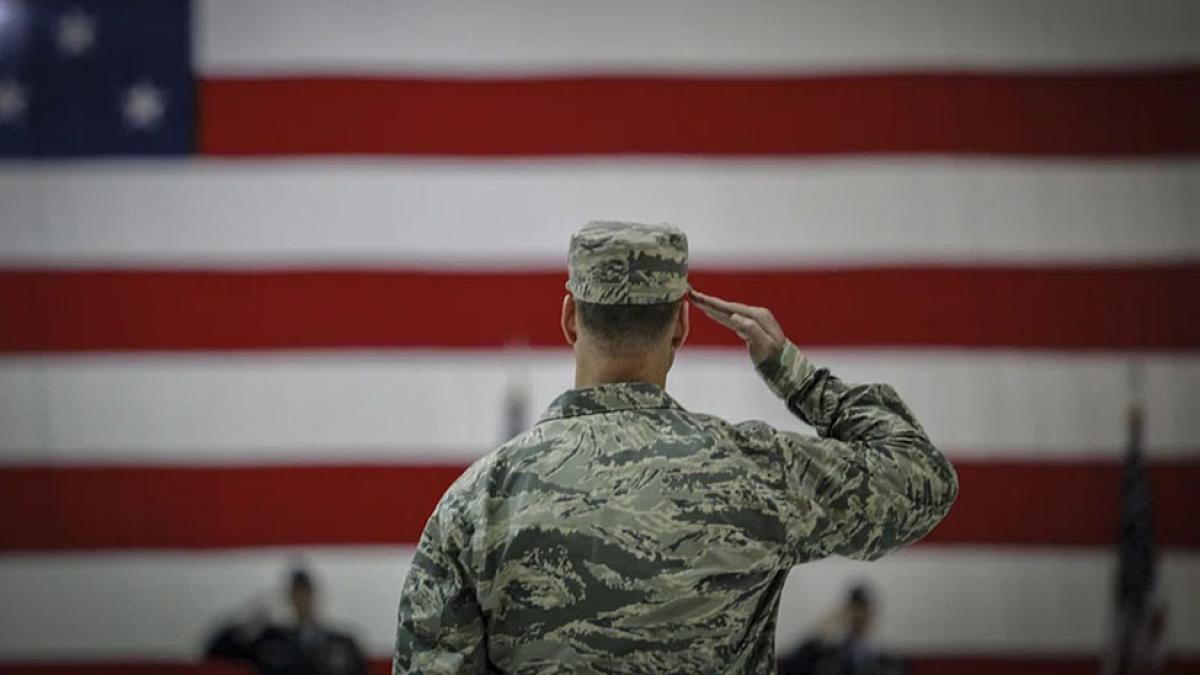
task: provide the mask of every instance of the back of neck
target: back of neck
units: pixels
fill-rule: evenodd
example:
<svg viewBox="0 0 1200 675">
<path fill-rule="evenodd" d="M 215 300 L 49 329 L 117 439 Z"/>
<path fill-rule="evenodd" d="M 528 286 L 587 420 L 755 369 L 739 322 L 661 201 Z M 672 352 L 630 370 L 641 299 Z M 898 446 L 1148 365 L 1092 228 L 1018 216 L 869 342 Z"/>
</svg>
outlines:
<svg viewBox="0 0 1200 675">
<path fill-rule="evenodd" d="M 665 359 L 653 353 L 644 353 L 624 355 L 614 355 L 590 353 L 581 353 L 576 351 L 575 388 L 593 387 L 604 384 L 628 382 L 648 382 L 665 389 L 667 374 L 671 364 L 669 357 Z"/>
</svg>

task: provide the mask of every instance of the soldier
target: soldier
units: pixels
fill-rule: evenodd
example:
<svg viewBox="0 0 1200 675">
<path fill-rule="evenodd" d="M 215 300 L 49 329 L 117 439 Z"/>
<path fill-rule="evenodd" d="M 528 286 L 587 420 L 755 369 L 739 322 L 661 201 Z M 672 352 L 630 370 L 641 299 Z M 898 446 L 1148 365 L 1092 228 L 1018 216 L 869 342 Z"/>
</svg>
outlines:
<svg viewBox="0 0 1200 675">
<path fill-rule="evenodd" d="M 943 518 L 957 495 L 957 475 L 891 386 L 847 384 L 808 361 L 786 337 L 769 311 L 688 290 L 686 235 L 673 227 L 595 221 L 572 235 L 561 325 L 576 362 L 575 387 L 556 398 L 534 427 L 477 461 L 446 492 L 426 526 L 402 592 L 393 673 L 774 673 L 774 624 L 782 587 L 791 566 L 832 555 L 872 560 L 921 538 Z M 668 371 L 689 330 L 688 296 L 708 316 L 744 338 L 758 373 L 794 414 L 817 430 L 819 438 L 783 431 L 757 421 L 736 424 L 686 410 L 664 391 Z"/>
<path fill-rule="evenodd" d="M 290 621 L 282 623 L 268 622 L 265 607 L 256 602 L 240 619 L 223 625 L 206 646 L 206 656 L 210 658 L 246 662 L 260 675 L 366 675 L 367 661 L 353 637 L 337 630 L 319 619 L 316 609 L 317 592 L 312 576 L 304 569 L 298 568 L 292 571 L 288 588 L 288 599 L 292 614 Z"/>
</svg>

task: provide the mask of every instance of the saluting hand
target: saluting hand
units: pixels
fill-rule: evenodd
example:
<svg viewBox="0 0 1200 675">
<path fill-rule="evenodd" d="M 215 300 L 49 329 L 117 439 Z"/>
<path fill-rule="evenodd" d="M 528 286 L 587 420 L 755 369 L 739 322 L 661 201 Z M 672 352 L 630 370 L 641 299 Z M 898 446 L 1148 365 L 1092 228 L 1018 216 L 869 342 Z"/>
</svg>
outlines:
<svg viewBox="0 0 1200 675">
<path fill-rule="evenodd" d="M 690 299 L 707 315 L 717 322 L 731 329 L 747 343 L 752 361 L 756 365 L 779 353 L 786 344 L 787 339 L 778 323 L 768 309 L 724 300 L 701 293 L 693 289 L 689 294 Z"/>
</svg>

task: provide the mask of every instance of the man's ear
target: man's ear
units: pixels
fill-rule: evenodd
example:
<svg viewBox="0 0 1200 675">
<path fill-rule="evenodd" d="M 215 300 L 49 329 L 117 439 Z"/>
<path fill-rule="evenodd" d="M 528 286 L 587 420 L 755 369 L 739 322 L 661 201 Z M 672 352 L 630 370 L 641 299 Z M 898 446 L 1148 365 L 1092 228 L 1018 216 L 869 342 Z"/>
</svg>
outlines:
<svg viewBox="0 0 1200 675">
<path fill-rule="evenodd" d="M 677 350 L 685 343 L 690 331 L 689 302 L 685 299 L 681 301 L 676 318 L 674 322 L 671 343 L 673 349 Z"/>
<path fill-rule="evenodd" d="M 569 293 L 564 296 L 560 323 L 563 334 L 568 345 L 574 347 L 578 339 L 578 331 L 576 305 L 573 296 Z"/>
</svg>

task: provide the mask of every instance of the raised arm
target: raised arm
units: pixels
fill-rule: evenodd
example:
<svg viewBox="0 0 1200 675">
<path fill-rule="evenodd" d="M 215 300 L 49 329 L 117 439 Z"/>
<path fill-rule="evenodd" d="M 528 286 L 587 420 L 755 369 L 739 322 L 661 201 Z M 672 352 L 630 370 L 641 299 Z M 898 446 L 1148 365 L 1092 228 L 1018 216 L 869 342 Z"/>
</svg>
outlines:
<svg viewBox="0 0 1200 675">
<path fill-rule="evenodd" d="M 752 435 L 771 445 L 782 461 L 786 494 L 781 499 L 781 510 L 788 523 L 788 546 L 794 563 L 834 554 L 871 560 L 922 538 L 946 515 L 958 492 L 957 476 L 948 460 L 933 445 L 916 419 L 892 388 L 884 384 L 851 385 L 812 365 L 786 337 L 768 309 L 728 302 L 693 291 L 692 298 L 696 305 L 713 319 L 733 329 L 747 342 L 753 362 L 772 390 L 786 401 L 789 410 L 817 430 L 820 438 L 755 426 Z"/>
</svg>

